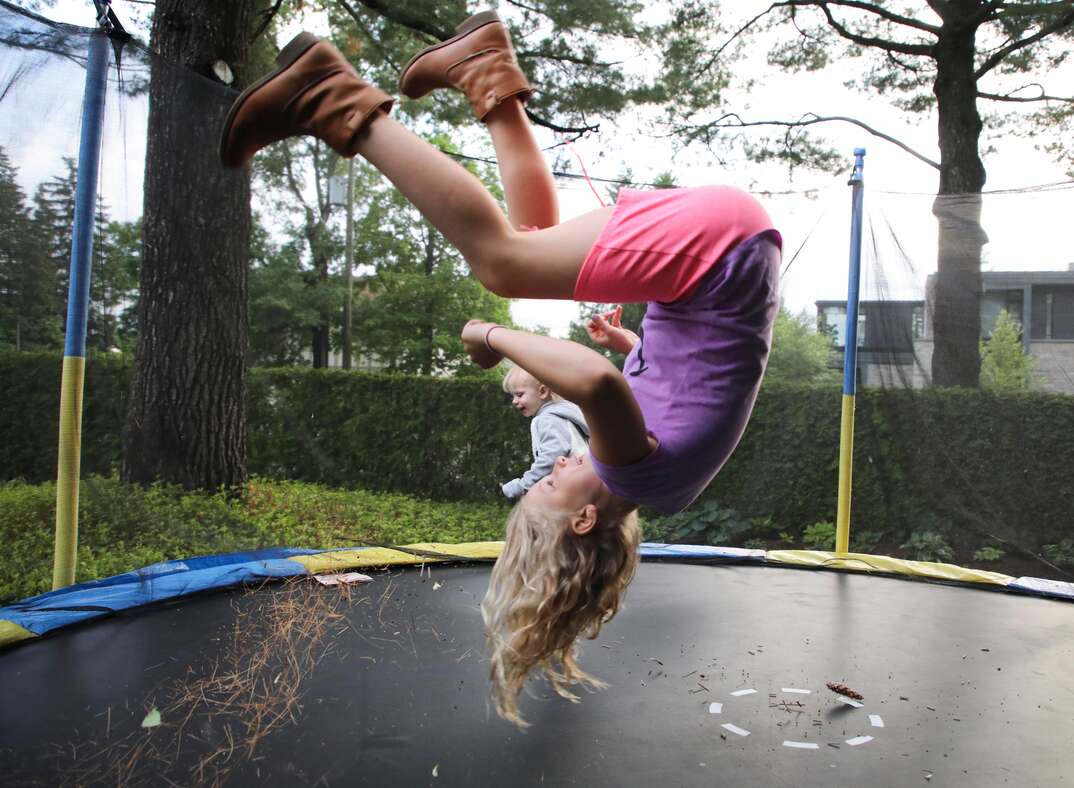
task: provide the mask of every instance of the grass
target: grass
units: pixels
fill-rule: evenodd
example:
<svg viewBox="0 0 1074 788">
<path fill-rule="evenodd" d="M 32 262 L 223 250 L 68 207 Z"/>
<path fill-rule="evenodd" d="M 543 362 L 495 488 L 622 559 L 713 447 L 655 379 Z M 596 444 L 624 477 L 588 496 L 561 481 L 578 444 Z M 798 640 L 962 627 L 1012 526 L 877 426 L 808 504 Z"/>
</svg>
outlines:
<svg viewBox="0 0 1074 788">
<path fill-rule="evenodd" d="M 355 546 L 368 543 L 399 544 L 427 541 L 454 543 L 502 538 L 508 505 L 425 501 L 401 494 L 331 489 L 313 484 L 254 479 L 240 496 L 188 492 L 159 485 L 145 489 L 110 478 L 95 477 L 83 481 L 80 489 L 77 582 L 118 574 L 163 560 L 276 546 L 323 548 Z M 8 602 L 46 591 L 51 587 L 55 510 L 55 484 L 0 483 L 0 489 L 0 577 L 0 602 Z"/>
</svg>

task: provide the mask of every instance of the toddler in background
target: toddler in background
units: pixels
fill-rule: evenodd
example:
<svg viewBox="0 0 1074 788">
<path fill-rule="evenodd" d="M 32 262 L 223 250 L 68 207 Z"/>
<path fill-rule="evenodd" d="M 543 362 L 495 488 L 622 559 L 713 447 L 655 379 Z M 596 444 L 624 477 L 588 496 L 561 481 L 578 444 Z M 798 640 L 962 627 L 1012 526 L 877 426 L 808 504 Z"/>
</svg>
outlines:
<svg viewBox="0 0 1074 788">
<path fill-rule="evenodd" d="M 588 453 L 589 430 L 579 407 L 563 399 L 521 367 L 512 366 L 503 379 L 503 391 L 511 396 L 511 405 L 532 420 L 530 426 L 532 450 L 534 461 L 530 468 L 520 477 L 501 485 L 504 496 L 513 500 L 520 498 L 538 481 L 551 473 L 558 457 L 579 457 Z"/>
</svg>

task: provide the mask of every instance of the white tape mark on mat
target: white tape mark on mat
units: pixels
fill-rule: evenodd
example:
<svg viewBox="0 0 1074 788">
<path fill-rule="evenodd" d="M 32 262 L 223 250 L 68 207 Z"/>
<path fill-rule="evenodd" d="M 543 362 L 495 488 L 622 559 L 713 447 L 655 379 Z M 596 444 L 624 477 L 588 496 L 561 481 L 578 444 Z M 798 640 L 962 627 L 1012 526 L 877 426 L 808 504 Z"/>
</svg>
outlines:
<svg viewBox="0 0 1074 788">
<path fill-rule="evenodd" d="M 722 711 L 722 703 L 714 702 L 709 704 L 709 710 L 708 708 L 710 714 L 720 714 Z"/>
<path fill-rule="evenodd" d="M 865 735 L 852 738 L 845 741 L 846 744 L 850 746 L 857 746 L 872 741 L 874 737 Z"/>
<path fill-rule="evenodd" d="M 728 723 L 721 726 L 721 727 L 730 732 L 743 737 L 750 735 L 750 732 L 733 724 Z"/>
<path fill-rule="evenodd" d="M 819 749 L 819 745 L 815 743 L 800 742 L 792 741 L 783 741 L 783 746 L 791 748 L 804 749 Z"/>
<path fill-rule="evenodd" d="M 873 727 L 882 728 L 884 727 L 884 723 L 882 719 L 879 715 L 871 714 L 869 717 L 870 722 Z"/>
<path fill-rule="evenodd" d="M 756 693 L 758 691 L 754 689 L 742 689 L 730 693 L 732 697 L 737 697 L 744 696 Z"/>
<path fill-rule="evenodd" d="M 372 582 L 372 577 L 367 575 L 355 572 L 347 573 L 314 575 L 314 578 L 323 585 L 330 586 L 345 584 L 355 584 Z"/>
<path fill-rule="evenodd" d="M 811 694 L 811 690 L 807 689 L 795 688 L 788 687 L 784 687 L 780 690 L 785 693 L 804 694 Z"/>
<path fill-rule="evenodd" d="M 839 698 L 845 704 L 855 708 L 862 708 L 864 704 L 855 700 L 847 698 Z"/>
</svg>

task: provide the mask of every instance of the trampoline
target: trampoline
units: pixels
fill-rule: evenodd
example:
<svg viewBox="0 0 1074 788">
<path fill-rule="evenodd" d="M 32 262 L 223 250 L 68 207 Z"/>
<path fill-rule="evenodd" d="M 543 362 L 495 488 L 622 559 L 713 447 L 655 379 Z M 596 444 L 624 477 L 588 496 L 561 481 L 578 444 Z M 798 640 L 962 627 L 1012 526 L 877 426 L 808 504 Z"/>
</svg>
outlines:
<svg viewBox="0 0 1074 788">
<path fill-rule="evenodd" d="M 1074 752 L 1074 584 L 848 552 L 850 456 L 840 454 L 839 553 L 643 544 L 643 561 L 622 610 L 595 641 L 581 642 L 581 667 L 610 685 L 573 705 L 533 678 L 520 702 L 526 731 L 499 719 L 491 708 L 480 604 L 500 542 L 331 550 L 274 548 L 169 561 L 117 576 L 68 586 L 0 608 L 0 785 L 710 786 L 916 785 L 1047 786 L 1074 783 L 1061 754 Z M 1046 341 L 1042 372 L 1055 393 L 977 398 L 976 392 L 925 392 L 932 355 L 930 274 L 915 243 L 925 220 L 959 213 L 959 195 L 942 204 L 925 194 L 897 214 L 903 195 L 890 193 L 866 251 L 889 264 L 865 270 L 866 310 L 855 320 L 858 295 L 812 302 L 844 355 L 844 425 L 852 415 L 857 379 L 906 396 L 868 395 L 859 436 L 855 513 L 867 549 L 905 548 L 913 536 L 942 559 L 954 536 L 988 556 L 1070 547 L 1070 369 L 1058 340 L 1074 341 L 1074 272 L 1051 270 L 989 272 L 990 307 L 1022 306 L 1030 340 Z M 167 106 L 177 119 L 225 112 L 235 94 L 132 42 L 95 86 L 108 101 L 81 115 L 89 50 L 106 63 L 104 40 L 94 31 L 50 23 L 0 0 L 0 38 L 9 72 L 0 147 L 27 180 L 26 195 L 67 173 L 86 114 L 102 121 L 100 202 L 129 224 L 141 218 L 149 100 L 143 87 L 166 77 L 177 87 Z M 762 544 L 800 544 L 805 528 L 834 525 L 818 491 L 836 492 L 834 456 L 806 448 L 840 443 L 834 411 L 807 386 L 773 398 L 769 417 L 755 412 L 748 438 L 718 482 L 721 509 L 687 513 L 701 525 L 690 538 L 724 544 L 758 521 L 771 525 Z M 295 397 L 299 440 L 290 434 L 288 388 L 265 386 L 259 430 L 285 425 L 287 451 L 258 460 L 284 477 L 357 489 L 368 483 L 353 435 L 371 436 L 364 451 L 399 451 L 396 479 L 402 493 L 432 494 L 415 482 L 439 473 L 454 484 L 472 475 L 471 465 L 455 466 L 462 427 L 443 439 L 451 456 L 429 451 L 429 431 L 383 432 L 375 408 L 368 416 Z M 784 291 L 816 279 L 847 237 L 842 216 L 801 258 L 796 251 L 782 271 Z M 1039 222 L 1034 229 L 998 194 L 990 198 L 989 238 L 1023 238 L 1048 236 L 1052 223 L 1028 188 Z M 7 478 L 55 479 L 49 452 L 9 443 L 22 460 Z M 95 459 L 82 473 L 107 473 L 117 462 L 105 450 L 123 426 L 101 420 Z M 78 463 L 65 474 L 68 524 L 77 522 Z M 60 586 L 74 578 L 77 529 L 70 528 Z M 73 380 L 85 372 L 85 336 L 64 360 Z M 177 172 L 206 152 L 197 143 L 170 153 Z M 12 407 L 16 421 L 40 418 L 32 408 Z M 17 434 L 57 434 L 50 421 Z M 489 474 L 488 456 L 475 449 L 469 455 Z M 828 688 L 845 684 L 861 701 Z M 249 545 L 243 532 L 225 550 Z"/>
<path fill-rule="evenodd" d="M 625 608 L 596 641 L 581 643 L 583 667 L 611 685 L 572 704 L 556 696 L 545 682 L 531 680 L 521 708 L 532 727 L 520 732 L 490 711 L 479 608 L 491 564 L 431 564 L 365 569 L 372 582 L 351 586 L 322 586 L 307 577 L 179 597 L 108 616 L 91 604 L 26 600 L 21 613 L 91 616 L 96 619 L 20 643 L 0 655 L 0 769 L 16 784 L 488 785 L 863 785 L 1063 785 L 1070 773 L 1057 754 L 1074 749 L 1071 713 L 1074 606 L 1064 601 L 893 577 L 776 566 L 759 551 L 648 547 Z M 143 591 L 197 570 L 189 565 L 182 571 L 132 583 Z M 826 688 L 840 681 L 865 696 L 859 706 Z M 114 580 L 54 592 L 112 594 Z"/>
</svg>

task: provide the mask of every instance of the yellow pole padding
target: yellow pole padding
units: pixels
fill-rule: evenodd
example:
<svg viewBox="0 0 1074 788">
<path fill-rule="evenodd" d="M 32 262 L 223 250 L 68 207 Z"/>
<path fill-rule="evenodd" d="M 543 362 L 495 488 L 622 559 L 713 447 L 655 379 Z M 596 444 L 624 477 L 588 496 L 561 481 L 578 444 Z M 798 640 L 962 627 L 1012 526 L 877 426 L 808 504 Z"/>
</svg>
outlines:
<svg viewBox="0 0 1074 788">
<path fill-rule="evenodd" d="M 855 395 L 844 394 L 842 400 L 841 432 L 840 439 L 839 474 L 838 499 L 836 531 L 836 554 L 846 554 L 849 550 L 850 515 L 851 500 L 855 403 Z"/>
<path fill-rule="evenodd" d="M 85 357 L 66 356 L 63 361 L 61 392 L 58 463 L 56 498 L 55 545 L 53 579 L 53 589 L 71 585 L 75 578 L 77 546 L 82 407 L 85 366 Z"/>
</svg>

